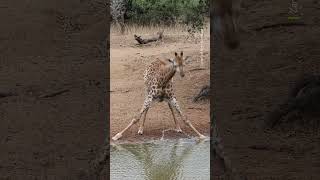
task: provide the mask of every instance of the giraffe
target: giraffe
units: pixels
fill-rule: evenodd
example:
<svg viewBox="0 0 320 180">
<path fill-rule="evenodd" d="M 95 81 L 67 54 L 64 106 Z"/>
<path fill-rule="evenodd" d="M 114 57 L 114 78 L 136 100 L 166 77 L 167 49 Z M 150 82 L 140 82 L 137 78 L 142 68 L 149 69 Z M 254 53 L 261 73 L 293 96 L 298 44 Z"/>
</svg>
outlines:
<svg viewBox="0 0 320 180">
<path fill-rule="evenodd" d="M 183 114 L 180 107 L 175 95 L 173 91 L 172 79 L 176 72 L 178 72 L 182 78 L 183 76 L 184 78 L 183 63 L 188 57 L 184 59 L 182 50 L 179 56 L 177 52 L 175 52 L 175 57 L 172 59 L 165 59 L 167 60 L 158 59 L 150 64 L 146 69 L 144 74 L 145 92 L 145 100 L 141 110 L 137 116 L 133 118 L 129 125 L 117 134 L 111 139 L 116 140 L 122 137 L 123 133 L 128 130 L 131 126 L 135 124 L 140 120 L 143 114 L 143 119 L 138 130 L 138 134 L 142 135 L 145 121 L 147 113 L 150 107 L 152 102 L 156 101 L 160 102 L 165 101 L 167 102 L 173 117 L 174 122 L 175 126 L 177 132 L 182 132 L 181 128 L 177 122 L 174 112 L 174 108 L 177 111 L 180 117 L 187 126 L 188 126 L 202 139 L 207 138 L 199 132 Z"/>
</svg>

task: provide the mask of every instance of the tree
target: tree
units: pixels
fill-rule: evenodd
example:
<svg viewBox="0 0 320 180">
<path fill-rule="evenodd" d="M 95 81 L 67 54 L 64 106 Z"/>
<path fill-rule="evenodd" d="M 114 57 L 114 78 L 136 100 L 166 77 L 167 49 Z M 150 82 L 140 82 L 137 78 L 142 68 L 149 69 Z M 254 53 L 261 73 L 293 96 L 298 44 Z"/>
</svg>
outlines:
<svg viewBox="0 0 320 180">
<path fill-rule="evenodd" d="M 127 0 L 112 0 L 110 6 L 110 10 L 112 18 L 116 23 L 116 24 L 120 26 L 121 34 L 124 34 L 125 30 L 124 16 L 127 10 Z"/>
</svg>

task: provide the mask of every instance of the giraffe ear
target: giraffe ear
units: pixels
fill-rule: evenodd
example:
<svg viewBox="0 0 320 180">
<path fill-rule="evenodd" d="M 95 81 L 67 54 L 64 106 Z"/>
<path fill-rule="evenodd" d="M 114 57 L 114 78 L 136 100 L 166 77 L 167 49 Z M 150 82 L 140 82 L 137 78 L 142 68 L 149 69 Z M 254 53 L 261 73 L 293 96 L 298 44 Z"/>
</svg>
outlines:
<svg viewBox="0 0 320 180">
<path fill-rule="evenodd" d="M 183 51 L 181 51 L 180 56 L 183 56 Z"/>
<path fill-rule="evenodd" d="M 186 56 L 184 59 L 185 61 L 189 61 L 190 56 Z"/>
<path fill-rule="evenodd" d="M 175 54 L 176 57 L 178 55 L 176 51 Z"/>
</svg>

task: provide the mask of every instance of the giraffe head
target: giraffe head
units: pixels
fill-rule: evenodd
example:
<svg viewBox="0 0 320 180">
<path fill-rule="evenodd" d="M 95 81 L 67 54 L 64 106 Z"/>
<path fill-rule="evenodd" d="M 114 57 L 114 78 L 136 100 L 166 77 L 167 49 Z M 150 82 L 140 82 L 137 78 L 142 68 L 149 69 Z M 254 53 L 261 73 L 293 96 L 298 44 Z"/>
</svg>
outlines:
<svg viewBox="0 0 320 180">
<path fill-rule="evenodd" d="M 240 6 L 241 0 L 216 0 L 214 1 L 213 10 L 213 28 L 218 38 L 222 38 L 228 48 L 233 49 L 237 48 L 238 47 L 240 43 L 238 37 L 238 26 L 239 22 L 238 21 L 240 9 Z"/>
<path fill-rule="evenodd" d="M 183 53 L 181 50 L 180 57 L 177 52 L 175 52 L 174 65 L 177 72 L 180 73 L 180 76 L 183 77 L 185 76 L 183 69 L 183 61 L 184 61 L 183 57 Z"/>
</svg>

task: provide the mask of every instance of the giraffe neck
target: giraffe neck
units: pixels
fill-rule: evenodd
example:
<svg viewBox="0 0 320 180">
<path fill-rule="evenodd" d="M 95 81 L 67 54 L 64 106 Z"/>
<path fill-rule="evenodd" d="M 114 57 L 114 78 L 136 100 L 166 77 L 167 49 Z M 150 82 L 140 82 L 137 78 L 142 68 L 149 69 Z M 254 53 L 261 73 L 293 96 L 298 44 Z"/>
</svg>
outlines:
<svg viewBox="0 0 320 180">
<path fill-rule="evenodd" d="M 170 59 L 168 59 L 169 62 L 167 66 L 166 67 L 164 75 L 164 83 L 162 84 L 166 84 L 172 79 L 176 72 L 176 66 L 174 61 Z"/>
</svg>

